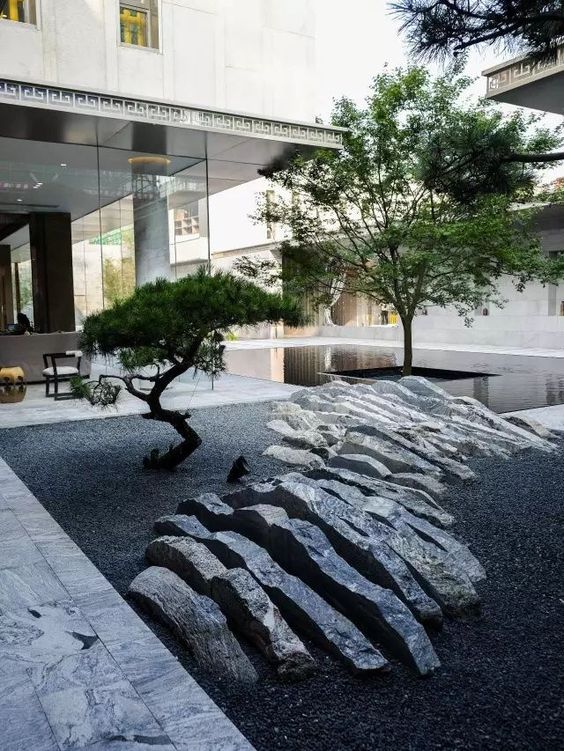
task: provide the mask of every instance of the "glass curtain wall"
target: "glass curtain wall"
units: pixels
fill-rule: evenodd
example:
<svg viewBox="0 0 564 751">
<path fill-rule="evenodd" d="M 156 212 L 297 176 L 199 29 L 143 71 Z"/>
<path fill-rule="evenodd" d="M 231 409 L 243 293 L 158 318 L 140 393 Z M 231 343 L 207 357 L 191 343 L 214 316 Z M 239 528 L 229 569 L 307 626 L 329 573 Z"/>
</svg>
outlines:
<svg viewBox="0 0 564 751">
<path fill-rule="evenodd" d="M 71 245 L 75 321 L 78 329 L 86 316 L 102 309 L 131 294 L 135 286 L 161 277 L 175 279 L 194 272 L 202 265 L 209 267 L 210 261 L 208 222 L 208 186 L 205 160 L 185 156 L 136 152 L 120 149 L 56 144 L 0 138 L 0 219 L 10 223 L 12 215 L 32 226 L 35 214 L 63 214 L 68 217 Z M 30 291 L 34 282 L 29 241 L 22 246 L 21 231 L 0 239 L 0 243 L 11 247 L 13 299 L 19 301 L 16 312 L 25 312 L 33 322 L 33 299 Z M 20 289 L 20 296 L 15 295 L 17 284 Z"/>
</svg>

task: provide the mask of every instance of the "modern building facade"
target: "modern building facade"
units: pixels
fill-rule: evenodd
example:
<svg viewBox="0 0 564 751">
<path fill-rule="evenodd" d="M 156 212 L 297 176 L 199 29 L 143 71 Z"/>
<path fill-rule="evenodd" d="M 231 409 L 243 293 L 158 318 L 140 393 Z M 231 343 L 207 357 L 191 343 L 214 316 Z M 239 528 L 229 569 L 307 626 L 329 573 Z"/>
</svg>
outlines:
<svg viewBox="0 0 564 751">
<path fill-rule="evenodd" d="M 234 250 L 248 245 L 252 252 L 270 252 L 274 228 L 252 225 L 248 217 L 264 184 L 257 182 L 259 169 L 298 150 L 305 152 L 319 146 L 339 148 L 341 131 L 314 123 L 315 14 L 313 0 L 0 0 L 0 330 L 12 323 L 17 312 L 25 312 L 40 332 L 75 330 L 85 315 L 104 307 L 139 284 L 159 277 L 176 278 L 204 265 L 230 267 Z"/>
</svg>

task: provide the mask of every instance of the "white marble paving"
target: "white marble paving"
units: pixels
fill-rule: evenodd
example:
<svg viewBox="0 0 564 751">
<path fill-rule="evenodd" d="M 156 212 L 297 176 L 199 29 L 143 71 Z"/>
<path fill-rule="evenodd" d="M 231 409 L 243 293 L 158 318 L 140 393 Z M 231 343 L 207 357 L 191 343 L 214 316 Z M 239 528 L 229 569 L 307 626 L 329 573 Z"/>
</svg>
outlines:
<svg viewBox="0 0 564 751">
<path fill-rule="evenodd" d="M 0 428 L 13 428 L 31 425 L 52 424 L 61 422 L 94 419 L 109 419 L 116 417 L 138 414 L 148 411 L 146 405 L 138 399 L 123 390 L 116 405 L 105 409 L 93 407 L 86 402 L 70 399 L 57 401 L 45 397 L 43 385 L 32 384 L 27 387 L 27 394 L 22 402 L 10 404 L 0 404 Z M 254 378 L 225 374 L 217 381 L 212 389 L 210 380 L 202 377 L 193 383 L 191 377 L 183 381 L 174 383 L 165 393 L 162 399 L 163 405 L 172 409 L 191 409 L 275 400 L 287 398 L 301 387 Z"/>
<path fill-rule="evenodd" d="M 67 751 L 78 749 L 97 751 L 253 751 L 249 743 L 39 503 L 4 461 L 0 463 L 0 751 Z"/>
</svg>

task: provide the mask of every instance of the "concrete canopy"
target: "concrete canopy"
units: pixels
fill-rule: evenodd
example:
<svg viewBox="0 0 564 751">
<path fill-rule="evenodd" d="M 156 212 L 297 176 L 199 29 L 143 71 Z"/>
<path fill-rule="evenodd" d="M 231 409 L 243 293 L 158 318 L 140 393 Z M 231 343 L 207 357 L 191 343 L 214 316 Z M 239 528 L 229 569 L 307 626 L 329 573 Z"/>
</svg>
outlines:
<svg viewBox="0 0 564 751">
<path fill-rule="evenodd" d="M 564 45 L 560 45 L 552 59 L 541 61 L 532 61 L 529 57 L 524 56 L 505 62 L 484 71 L 483 75 L 487 78 L 487 98 L 497 101 L 553 113 L 563 115 L 564 111 Z"/>
<path fill-rule="evenodd" d="M 316 124 L 269 119 L 249 114 L 212 110 L 159 100 L 142 100 L 111 93 L 69 89 L 47 84 L 0 79 L 0 136 L 38 141 L 100 147 L 191 158 L 195 161 L 209 159 L 209 176 L 240 183 L 256 178 L 258 169 L 298 151 L 307 153 L 318 147 L 341 148 L 343 129 Z"/>
</svg>

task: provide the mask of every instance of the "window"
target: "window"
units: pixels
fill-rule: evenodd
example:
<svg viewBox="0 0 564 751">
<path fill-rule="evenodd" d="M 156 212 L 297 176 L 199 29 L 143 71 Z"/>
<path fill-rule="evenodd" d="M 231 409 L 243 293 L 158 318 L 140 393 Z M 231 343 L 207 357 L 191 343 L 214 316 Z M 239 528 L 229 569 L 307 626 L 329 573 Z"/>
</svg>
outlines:
<svg viewBox="0 0 564 751">
<path fill-rule="evenodd" d="M 188 236 L 195 237 L 199 236 L 200 230 L 200 223 L 198 209 L 198 203 L 194 202 L 185 208 L 180 208 L 175 210 L 175 236 Z"/>
<path fill-rule="evenodd" d="M 8 0 L 3 3 L 3 8 L 0 12 L 0 18 L 17 22 L 32 24 L 36 24 L 36 17 L 35 0 Z"/>
<path fill-rule="evenodd" d="M 122 43 L 142 47 L 158 49 L 158 0 L 129 0 L 125 3 L 120 3 L 120 38 Z"/>
</svg>

